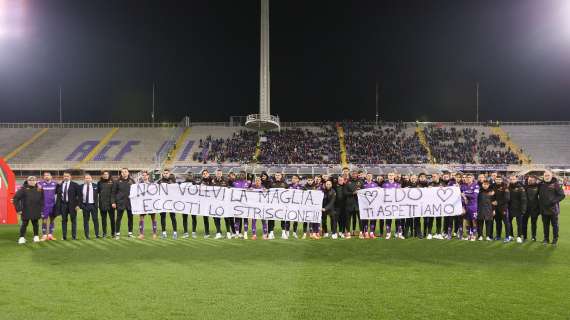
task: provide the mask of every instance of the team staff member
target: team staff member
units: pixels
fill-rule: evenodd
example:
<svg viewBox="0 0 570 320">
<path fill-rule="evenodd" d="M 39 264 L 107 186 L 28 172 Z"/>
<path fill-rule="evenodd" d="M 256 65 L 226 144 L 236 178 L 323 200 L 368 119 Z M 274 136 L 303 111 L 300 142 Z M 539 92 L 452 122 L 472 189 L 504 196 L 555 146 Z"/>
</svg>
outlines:
<svg viewBox="0 0 570 320">
<path fill-rule="evenodd" d="M 305 222 L 303 224 L 303 234 L 302 239 L 306 239 L 307 233 L 308 231 L 311 235 L 315 232 L 313 230 L 317 230 L 318 233 L 318 223 L 313 223 L 307 224 L 309 223 Z M 318 190 L 319 188 L 315 183 L 313 176 L 309 176 L 308 175 L 306 184 L 304 185 L 304 189 L 307 190 Z"/>
<path fill-rule="evenodd" d="M 553 238 L 552 245 L 556 246 L 557 244 L 559 232 L 559 219 L 560 209 L 559 204 L 565 197 L 565 195 L 561 185 L 555 177 L 553 177 L 552 172 L 548 170 L 544 172 L 543 181 L 539 186 L 539 194 L 538 192 L 540 212 L 542 217 L 544 232 L 544 237 L 543 244 L 547 245 L 549 242 L 550 226 L 552 223 L 553 233 Z"/>
<path fill-rule="evenodd" d="M 205 168 L 202 172 L 202 176 L 200 182 L 198 182 L 202 185 L 208 185 L 206 186 L 212 185 L 212 178 L 208 170 L 206 169 Z M 214 218 L 214 221 L 216 230 L 216 234 L 215 239 L 221 239 L 222 237 L 221 233 L 220 218 Z M 203 216 L 203 220 L 205 233 L 205 238 L 209 238 L 209 217 L 207 216 Z"/>
<path fill-rule="evenodd" d="M 157 183 L 163 183 L 167 184 L 176 183 L 174 175 L 171 175 L 170 170 L 164 169 L 162 173 L 161 178 Z M 161 232 L 162 230 L 161 236 L 162 240 L 167 238 L 166 223 L 166 212 L 161 212 L 160 214 Z M 172 238 L 174 240 L 176 240 L 178 236 L 177 233 L 177 221 L 175 212 L 170 212 L 169 214 L 173 231 Z M 187 232 L 185 232 L 184 237 L 186 238 L 188 237 Z"/>
<path fill-rule="evenodd" d="M 527 209 L 527 202 L 526 191 L 522 183 L 520 183 L 515 175 L 511 175 L 509 178 L 509 192 L 510 196 L 508 205 L 508 209 L 509 225 L 511 226 L 510 235 L 511 238 L 514 237 L 512 225 L 513 218 L 517 219 L 516 220 L 517 228 L 517 234 L 516 243 L 523 243 L 523 215 Z"/>
<path fill-rule="evenodd" d="M 359 216 L 357 196 L 357 191 L 361 188 L 362 184 L 358 177 L 358 173 L 354 169 L 351 173 L 349 180 L 345 184 L 344 190 L 345 198 L 345 208 L 347 215 L 347 229 L 351 229 L 350 230 L 353 236 L 356 235 L 356 226 L 357 222 L 360 218 Z M 359 238 L 363 239 L 365 237 L 361 229 L 359 234 Z"/>
<path fill-rule="evenodd" d="M 511 236 L 512 231 L 510 221 L 508 207 L 510 196 L 508 185 L 503 182 L 502 176 L 496 176 L 494 180 L 490 180 L 491 188 L 493 188 L 492 181 L 495 181 L 494 187 L 495 193 L 495 198 L 497 202 L 495 209 L 495 223 L 497 224 L 496 229 L 497 233 L 496 236 L 496 240 L 501 240 L 502 226 L 504 223 L 505 229 L 505 242 L 509 242 L 513 240 Z"/>
<path fill-rule="evenodd" d="M 44 197 L 42 189 L 37 183 L 37 178 L 33 176 L 29 176 L 26 181 L 27 183 L 18 190 L 12 200 L 16 208 L 16 211 L 21 214 L 21 221 L 18 244 L 25 244 L 26 242 L 25 236 L 27 227 L 31 220 L 34 235 L 33 240 L 35 243 L 40 241 L 38 234 L 39 232 L 39 220 L 41 217 L 44 206 Z"/>
<path fill-rule="evenodd" d="M 323 189 L 324 195 L 323 202 L 322 215 L 327 215 L 331 217 L 331 233 L 332 231 L 331 239 L 338 239 L 337 228 L 337 217 L 335 209 L 335 205 L 336 193 L 332 186 L 332 181 L 327 179 L 324 183 L 324 191 Z M 313 235 L 312 239 L 319 239 Z"/>
<path fill-rule="evenodd" d="M 527 209 L 523 216 L 522 226 L 523 230 L 523 236 L 524 240 L 528 240 L 528 220 L 531 219 L 531 236 L 532 241 L 536 241 L 537 223 L 538 217 L 540 213 L 538 194 L 538 181 L 537 177 L 533 176 L 529 176 L 526 187 Z"/>
<path fill-rule="evenodd" d="M 277 172 L 274 176 L 274 180 L 272 184 L 271 185 L 272 188 L 282 188 L 287 189 L 288 187 L 287 182 L 283 181 L 283 177 L 282 173 Z M 274 234 L 274 230 L 275 220 L 269 220 L 268 225 L 269 233 L 269 237 L 267 237 L 271 240 L 275 238 Z M 288 239 L 288 235 L 285 230 L 285 225 L 284 221 L 281 221 L 282 233 L 281 239 Z M 238 232 L 238 230 L 235 231 Z"/>
<path fill-rule="evenodd" d="M 58 200 L 61 205 L 62 223 L 62 232 L 63 240 L 67 240 L 67 225 L 68 219 L 71 219 L 71 225 L 72 239 L 76 241 L 77 235 L 77 210 L 81 201 L 81 193 L 79 185 L 71 180 L 71 172 L 65 171 L 63 175 L 63 180 L 58 190 Z"/>
<path fill-rule="evenodd" d="M 350 239 L 351 237 L 346 224 L 347 220 L 345 198 L 344 191 L 344 187 L 345 181 L 343 176 L 339 176 L 336 183 L 334 187 L 336 193 L 335 204 L 335 209 L 338 218 L 339 234 L 341 238 L 346 238 Z"/>
<path fill-rule="evenodd" d="M 139 234 L 138 238 L 142 240 L 144 239 L 144 222 L 146 214 L 140 214 L 139 217 Z M 157 239 L 157 228 L 156 213 L 150 213 L 151 220 L 152 226 L 152 237 L 153 239 Z M 153 181 L 150 180 L 150 176 L 148 172 L 148 171 L 145 170 L 141 172 L 141 183 L 148 184 L 149 184 Z"/>
<path fill-rule="evenodd" d="M 128 237 L 133 237 L 133 216 L 129 197 L 131 185 L 135 183 L 133 179 L 130 176 L 128 168 L 123 168 L 120 172 L 120 176 L 118 180 L 113 185 L 112 194 L 112 208 L 117 210 L 116 228 L 115 239 L 119 240 L 120 236 L 120 231 L 122 218 L 125 211 L 127 212 L 128 226 Z"/>
<path fill-rule="evenodd" d="M 486 240 L 491 242 L 493 235 L 493 220 L 495 213 L 493 206 L 497 204 L 494 197 L 495 197 L 494 191 L 490 187 L 490 182 L 486 180 L 482 182 L 482 184 L 478 198 L 478 205 L 477 203 L 478 210 L 477 217 L 478 239 L 479 241 L 483 240 L 483 226 L 486 225 Z"/>
<path fill-rule="evenodd" d="M 89 222 L 90 218 L 93 220 L 94 227 L 94 231 L 96 238 L 99 238 L 98 204 L 98 191 L 97 184 L 94 183 L 91 174 L 84 174 L 84 183 L 81 187 L 82 193 L 81 197 L 82 199 L 80 207 L 81 207 L 83 215 L 83 224 L 85 237 L 88 241 L 90 238 Z"/>
<path fill-rule="evenodd" d="M 109 218 L 111 235 L 114 236 L 116 231 L 115 230 L 115 210 L 112 206 L 112 191 L 114 182 L 110 175 L 109 171 L 103 171 L 100 179 L 97 184 L 99 203 L 99 209 L 101 217 L 102 232 L 102 236 L 105 237 L 108 235 L 107 230 L 107 215 Z"/>
</svg>

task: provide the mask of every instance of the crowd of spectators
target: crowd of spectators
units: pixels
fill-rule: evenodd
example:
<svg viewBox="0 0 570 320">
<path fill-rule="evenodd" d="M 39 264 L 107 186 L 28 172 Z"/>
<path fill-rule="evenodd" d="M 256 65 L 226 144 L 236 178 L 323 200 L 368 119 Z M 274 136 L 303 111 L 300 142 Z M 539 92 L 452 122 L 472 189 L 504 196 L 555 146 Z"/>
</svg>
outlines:
<svg viewBox="0 0 570 320">
<path fill-rule="evenodd" d="M 193 157 L 194 161 L 199 161 L 205 164 L 208 163 L 221 163 L 225 162 L 240 163 L 248 163 L 252 161 L 252 158 L 255 152 L 258 138 L 257 132 L 245 130 L 241 130 L 241 131 L 234 133 L 231 138 L 219 138 L 215 139 L 210 136 L 204 139 L 200 139 L 199 144 L 199 149 L 202 151 L 194 153 Z"/>
<path fill-rule="evenodd" d="M 259 163 L 268 164 L 337 164 L 340 162 L 339 157 L 339 146 L 338 135 L 333 124 L 325 124 L 320 128 L 288 128 L 277 131 L 266 132 L 263 136 L 265 141 L 261 141 L 261 151 L 258 160 Z"/>
<path fill-rule="evenodd" d="M 376 125 L 375 123 L 365 122 L 345 122 L 343 125 L 345 133 L 345 140 L 347 152 L 347 159 L 350 163 L 363 164 L 406 163 L 415 164 L 428 162 L 427 152 L 421 144 L 417 134 L 409 132 L 406 124 L 400 123 Z"/>
</svg>

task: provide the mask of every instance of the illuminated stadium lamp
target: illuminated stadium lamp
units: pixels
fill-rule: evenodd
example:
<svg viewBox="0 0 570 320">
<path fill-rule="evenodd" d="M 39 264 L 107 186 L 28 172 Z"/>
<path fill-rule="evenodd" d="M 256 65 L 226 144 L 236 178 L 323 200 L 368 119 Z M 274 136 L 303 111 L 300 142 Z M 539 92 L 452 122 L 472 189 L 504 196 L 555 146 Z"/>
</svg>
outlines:
<svg viewBox="0 0 570 320">
<path fill-rule="evenodd" d="M 279 117 L 270 114 L 270 81 L 269 58 L 269 0 L 261 0 L 261 18 L 260 57 L 260 97 L 259 114 L 251 114 L 247 116 L 245 126 L 251 129 L 262 131 L 266 131 L 280 128 Z"/>
</svg>

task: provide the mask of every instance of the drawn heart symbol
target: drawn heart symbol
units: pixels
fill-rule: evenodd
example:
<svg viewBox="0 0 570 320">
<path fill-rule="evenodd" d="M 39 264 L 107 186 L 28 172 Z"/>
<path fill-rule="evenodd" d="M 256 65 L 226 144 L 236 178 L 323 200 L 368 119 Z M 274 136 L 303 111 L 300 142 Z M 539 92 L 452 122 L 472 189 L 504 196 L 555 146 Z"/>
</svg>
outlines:
<svg viewBox="0 0 570 320">
<path fill-rule="evenodd" d="M 365 197 L 369 203 L 369 206 L 375 200 L 378 195 L 378 191 L 367 191 L 363 193 Z"/>
<path fill-rule="evenodd" d="M 445 189 L 441 188 L 437 190 L 437 196 L 443 201 L 441 202 L 446 202 L 453 194 L 453 190 L 449 188 L 450 189 Z"/>
</svg>

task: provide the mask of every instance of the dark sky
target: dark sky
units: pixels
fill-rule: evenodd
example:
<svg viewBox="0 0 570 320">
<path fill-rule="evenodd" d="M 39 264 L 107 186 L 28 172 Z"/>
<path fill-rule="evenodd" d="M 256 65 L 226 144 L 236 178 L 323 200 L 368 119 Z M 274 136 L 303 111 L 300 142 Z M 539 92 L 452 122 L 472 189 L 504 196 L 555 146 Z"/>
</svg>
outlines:
<svg viewBox="0 0 570 320">
<path fill-rule="evenodd" d="M 477 0 L 390 1 L 271 0 L 271 109 L 285 121 L 303 121 L 375 118 L 375 80 L 380 83 L 381 117 L 387 120 L 475 120 L 475 82 L 480 81 L 480 116 L 482 120 L 570 120 L 570 7 L 567 0 Z M 259 5 L 258 0 L 198 0 L 176 1 L 114 0 L 6 0 L 0 6 L 0 121 L 58 121 L 58 85 L 63 87 L 64 121 L 150 121 L 153 80 L 158 84 L 158 120 L 177 120 L 187 114 L 195 121 L 227 121 L 230 115 L 244 115 L 258 111 Z M 22 4 L 23 13 L 15 10 Z"/>
</svg>

